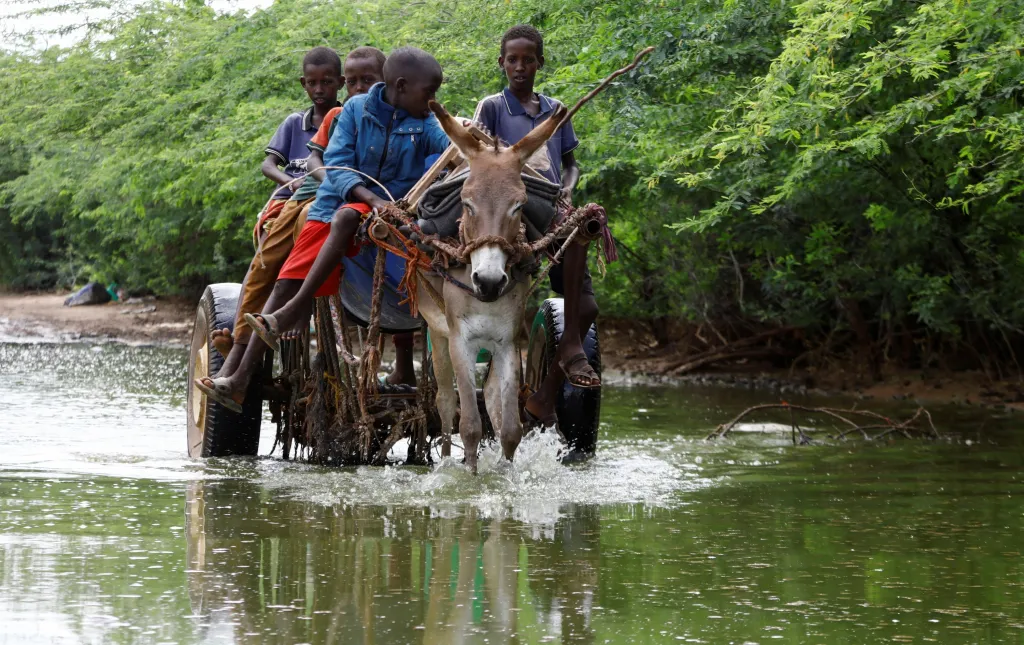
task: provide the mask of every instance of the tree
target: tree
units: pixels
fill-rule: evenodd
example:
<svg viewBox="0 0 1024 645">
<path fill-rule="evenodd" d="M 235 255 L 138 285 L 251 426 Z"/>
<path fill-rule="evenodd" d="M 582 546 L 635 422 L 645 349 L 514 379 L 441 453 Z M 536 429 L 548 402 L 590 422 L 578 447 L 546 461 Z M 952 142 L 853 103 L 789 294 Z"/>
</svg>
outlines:
<svg viewBox="0 0 1024 645">
<path fill-rule="evenodd" d="M 295 81 L 302 52 L 313 46 L 416 45 L 436 53 L 446 72 L 440 97 L 449 109 L 468 115 L 480 98 L 503 87 L 496 61 L 501 32 L 520 21 L 536 25 L 545 33 L 547 65 L 541 74 L 540 90 L 570 103 L 643 47 L 655 45 L 654 55 L 583 110 L 575 119 L 584 174 L 579 199 L 604 202 L 625 252 L 598 288 L 603 310 L 651 319 L 711 322 L 737 336 L 759 326 L 794 325 L 864 350 L 877 361 L 886 356 L 928 361 L 933 347 L 991 354 L 997 345 L 1016 352 L 1024 317 L 1021 174 L 1024 0 L 803 0 L 684 0 L 640 1 L 496 0 L 474 3 L 280 0 L 261 12 L 218 14 L 198 3 L 158 2 L 115 10 L 73 46 L 7 52 L 0 60 L 0 223 L 6 243 L 0 253 L 0 284 L 27 286 L 99 277 L 163 292 L 191 291 L 210 281 L 240 278 L 249 256 L 249 230 L 271 187 L 257 173 L 262 147 L 281 118 L 305 102 Z"/>
</svg>

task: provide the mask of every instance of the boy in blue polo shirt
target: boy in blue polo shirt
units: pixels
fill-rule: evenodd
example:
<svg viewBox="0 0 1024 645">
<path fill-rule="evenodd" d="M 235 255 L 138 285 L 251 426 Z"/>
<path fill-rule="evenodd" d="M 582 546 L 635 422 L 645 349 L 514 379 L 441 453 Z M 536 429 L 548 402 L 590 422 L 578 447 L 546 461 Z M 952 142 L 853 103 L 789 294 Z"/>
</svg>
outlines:
<svg viewBox="0 0 1024 645">
<path fill-rule="evenodd" d="M 306 223 L 260 316 L 245 315 L 257 338 L 251 340 L 237 370 L 228 377 L 196 379 L 195 386 L 228 409 L 240 412 L 248 382 L 267 345 L 275 346 L 282 330 L 287 331 L 304 316 L 313 297 L 337 293 L 342 258 L 351 250 L 355 234 L 363 218 L 373 209 L 388 206 L 388 193 L 395 198 L 403 197 L 423 174 L 427 157 L 441 153 L 449 146 L 449 139 L 428 107 L 442 83 L 442 68 L 432 55 L 410 46 L 393 51 L 384 64 L 384 83 L 375 84 L 367 94 L 349 99 L 336 120 L 337 124 L 322 158 L 326 167 L 344 167 L 358 170 L 325 169 L 326 175 L 309 210 Z M 363 176 L 371 176 L 388 191 Z"/>
<path fill-rule="evenodd" d="M 553 267 L 550 273 L 551 289 L 565 298 L 565 326 L 559 349 L 559 359 L 550 371 L 545 382 L 527 401 L 525 411 L 532 422 L 548 426 L 556 424 L 555 404 L 564 379 L 568 378 L 574 386 L 585 388 L 600 388 L 600 379 L 587 360 L 581 340 L 596 319 L 598 310 L 591 279 L 587 266 L 587 244 L 582 243 L 569 246 L 561 263 Z M 538 70 L 544 66 L 543 39 L 537 28 L 527 25 L 518 25 L 508 30 L 502 38 L 498 62 L 507 77 L 508 85 L 501 93 L 484 98 L 477 106 L 474 119 L 507 145 L 514 145 L 553 113 L 560 104 L 556 100 L 534 91 L 535 78 Z M 550 181 L 562 186 L 562 197 L 569 203 L 580 174 L 573 151 L 579 144 L 571 123 L 567 122 L 533 156 L 528 163 Z"/>
</svg>

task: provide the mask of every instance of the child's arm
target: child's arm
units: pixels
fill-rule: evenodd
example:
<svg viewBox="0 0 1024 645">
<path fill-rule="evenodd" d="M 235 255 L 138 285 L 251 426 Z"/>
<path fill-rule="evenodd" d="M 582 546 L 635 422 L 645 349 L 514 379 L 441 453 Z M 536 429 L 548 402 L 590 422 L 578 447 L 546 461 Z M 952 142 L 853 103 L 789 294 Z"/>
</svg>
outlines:
<svg viewBox="0 0 1024 645">
<path fill-rule="evenodd" d="M 325 164 L 323 163 L 320 151 L 313 149 L 307 159 L 307 172 L 317 180 L 323 182 L 326 176 L 326 171 L 322 170 Z"/>
<path fill-rule="evenodd" d="M 572 202 L 572 194 L 579 179 L 580 171 L 573 150 L 562 154 L 562 188 L 560 192 L 561 196 L 566 200 Z"/>
<path fill-rule="evenodd" d="M 282 171 L 278 166 L 280 159 L 274 154 L 267 154 L 261 166 L 261 170 L 264 176 L 281 186 L 290 182 L 293 178 Z"/>
<path fill-rule="evenodd" d="M 330 109 L 317 132 L 307 145 L 311 153 L 307 160 L 307 171 L 318 181 L 323 182 L 326 174 L 321 168 L 325 165 L 323 161 L 323 154 L 336 127 L 336 119 L 342 109 L 337 107 Z"/>
<path fill-rule="evenodd" d="M 359 185 L 351 190 L 349 201 L 353 201 L 365 203 L 372 208 L 380 209 L 391 203 L 372 192 L 364 185 Z"/>
<path fill-rule="evenodd" d="M 571 121 L 567 121 L 560 128 L 556 136 L 561 137 L 562 163 L 562 182 L 561 197 L 571 202 L 573 192 L 579 180 L 580 170 L 575 158 L 574 151 L 580 143 L 575 134 Z"/>
<path fill-rule="evenodd" d="M 301 119 L 301 115 L 293 114 L 287 117 L 279 126 L 265 150 L 266 156 L 261 165 L 261 170 L 264 176 L 282 186 L 294 179 L 279 168 L 287 165 L 289 161 L 288 156 L 291 145 L 291 139 L 292 125 L 296 119 Z"/>
</svg>

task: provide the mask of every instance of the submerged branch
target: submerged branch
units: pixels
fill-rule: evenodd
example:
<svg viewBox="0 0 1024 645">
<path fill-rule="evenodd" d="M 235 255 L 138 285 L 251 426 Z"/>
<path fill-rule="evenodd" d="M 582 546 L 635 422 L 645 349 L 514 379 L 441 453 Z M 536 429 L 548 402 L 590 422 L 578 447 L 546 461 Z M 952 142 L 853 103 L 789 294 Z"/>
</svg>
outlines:
<svg viewBox="0 0 1024 645">
<path fill-rule="evenodd" d="M 938 439 L 939 435 L 929 411 L 919 407 L 910 418 L 902 421 L 895 420 L 873 411 L 853 408 L 849 409 L 841 409 L 825 407 L 814 407 L 792 404 L 783 401 L 779 403 L 754 405 L 748 408 L 726 423 L 720 425 L 706 436 L 706 441 L 725 437 L 745 418 L 756 412 L 777 409 L 790 411 L 791 426 L 796 429 L 795 412 L 802 412 L 808 415 L 824 415 L 840 422 L 847 427 L 837 434 L 828 436 L 834 439 L 844 439 L 848 434 L 859 433 L 864 439 L 879 440 L 897 432 L 908 438 L 915 436 L 925 436 Z M 867 431 L 882 431 L 878 434 L 872 435 Z M 801 436 L 807 433 L 801 428 Z M 856 421 L 858 417 L 863 421 Z"/>
</svg>

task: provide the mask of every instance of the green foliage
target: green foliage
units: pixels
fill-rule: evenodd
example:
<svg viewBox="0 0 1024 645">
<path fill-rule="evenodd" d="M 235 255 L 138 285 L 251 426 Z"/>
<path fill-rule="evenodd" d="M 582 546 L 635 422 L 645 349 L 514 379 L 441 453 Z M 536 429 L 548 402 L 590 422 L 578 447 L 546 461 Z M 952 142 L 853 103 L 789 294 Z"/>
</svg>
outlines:
<svg viewBox="0 0 1024 645">
<path fill-rule="evenodd" d="M 714 123 L 666 164 L 665 174 L 679 173 L 677 182 L 693 190 L 714 189 L 718 198 L 697 216 L 675 224 L 682 235 L 729 236 L 731 248 L 763 271 L 769 293 L 799 293 L 801 307 L 772 296 L 765 303 L 777 318 L 786 319 L 799 309 L 831 310 L 838 298 L 853 298 L 870 306 L 875 322 L 913 317 L 929 329 L 956 335 L 962 323 L 973 322 L 991 329 L 1020 331 L 1024 286 L 1020 214 L 1024 175 L 1020 160 L 1024 137 L 1020 102 L 1024 88 L 1024 3 L 997 0 L 899 2 L 890 0 L 808 0 L 793 7 L 793 22 L 771 64 L 731 99 Z"/>
<path fill-rule="evenodd" d="M 1008 332 L 1020 330 L 1024 317 L 1024 221 L 1018 216 L 1024 189 L 1022 95 L 1024 88 L 1024 0 L 672 0 L 605 2 L 594 0 L 492 0 L 474 3 L 283 0 L 254 14 L 217 14 L 197 2 L 155 2 L 113 15 L 74 46 L 0 55 L 0 249 L 0 282 L 17 287 L 98 277 L 165 292 L 193 289 L 211 280 L 239 279 L 250 254 L 250 227 L 272 186 L 258 174 L 261 150 L 281 118 L 305 103 L 296 79 L 302 51 L 324 43 L 343 52 L 357 45 L 417 45 L 436 53 L 447 75 L 440 98 L 449 108 L 468 115 L 478 99 L 504 85 L 496 63 L 501 32 L 518 21 L 536 24 L 546 35 L 546 58 L 539 89 L 571 103 L 645 45 L 657 48 L 648 61 L 586 107 L 576 119 L 583 176 L 578 201 L 599 201 L 607 206 L 624 257 L 598 286 L 604 312 L 636 316 L 797 324 L 826 330 L 845 324 L 843 302 L 857 302 L 873 330 L 917 326 L 956 338 L 967 324 Z"/>
</svg>

